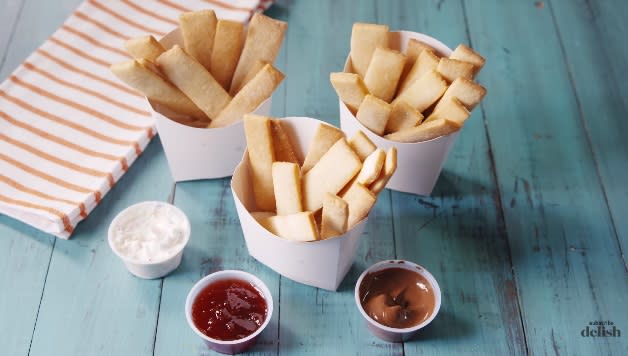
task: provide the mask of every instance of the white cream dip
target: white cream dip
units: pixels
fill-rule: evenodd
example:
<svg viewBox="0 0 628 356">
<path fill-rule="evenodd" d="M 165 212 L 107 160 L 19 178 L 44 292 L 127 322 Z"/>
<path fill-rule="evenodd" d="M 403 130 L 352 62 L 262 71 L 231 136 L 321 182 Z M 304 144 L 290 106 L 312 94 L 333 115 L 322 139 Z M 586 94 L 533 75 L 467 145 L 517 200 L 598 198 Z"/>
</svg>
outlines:
<svg viewBox="0 0 628 356">
<path fill-rule="evenodd" d="M 177 254 L 187 242 L 190 228 L 188 220 L 182 212 L 174 206 L 163 202 L 144 202 L 130 207 L 121 212 L 113 222 L 110 228 L 111 242 L 117 252 L 127 258 L 137 263 L 155 263 L 163 261 Z"/>
</svg>

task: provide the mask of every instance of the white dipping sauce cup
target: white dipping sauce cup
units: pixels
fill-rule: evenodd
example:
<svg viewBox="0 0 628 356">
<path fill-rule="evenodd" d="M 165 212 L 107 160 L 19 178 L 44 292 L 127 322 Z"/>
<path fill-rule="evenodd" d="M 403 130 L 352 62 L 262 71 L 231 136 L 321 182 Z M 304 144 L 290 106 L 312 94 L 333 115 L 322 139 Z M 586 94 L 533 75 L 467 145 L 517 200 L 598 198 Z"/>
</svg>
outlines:
<svg viewBox="0 0 628 356">
<path fill-rule="evenodd" d="M 369 330 L 372 334 L 381 339 L 388 342 L 399 342 L 408 340 L 416 336 L 420 330 L 431 322 L 435 318 L 439 311 L 441 304 L 441 293 L 439 285 L 431 273 L 421 266 L 412 262 L 401 260 L 386 260 L 377 263 L 365 270 L 360 276 L 356 284 L 355 291 L 355 302 L 360 312 L 365 319 Z M 419 274 L 427 280 L 430 284 L 434 293 L 435 301 L 434 309 L 428 318 L 421 323 L 409 328 L 395 328 L 386 326 L 375 321 L 365 311 L 360 300 L 360 287 L 365 277 L 370 273 L 381 271 L 391 268 L 399 268 L 409 270 Z"/>
<path fill-rule="evenodd" d="M 188 243 L 190 235 L 190 223 L 186 215 L 180 209 L 173 205 L 164 202 L 154 201 L 147 201 L 132 205 L 118 213 L 111 223 L 108 230 L 108 240 L 110 247 L 113 251 L 124 263 L 128 271 L 139 278 L 150 279 L 160 278 L 168 274 L 177 268 L 180 264 L 182 257 L 184 247 Z M 136 260 L 126 255 L 118 249 L 114 241 L 115 230 L 117 226 L 125 216 L 132 214 L 134 210 L 145 208 L 148 205 L 158 206 L 168 208 L 171 213 L 177 215 L 182 219 L 184 226 L 184 241 L 178 245 L 178 249 L 173 249 L 170 254 L 160 259 L 154 260 L 149 262 Z"/>
<path fill-rule="evenodd" d="M 223 270 L 207 275 L 195 284 L 187 295 L 185 307 L 185 313 L 188 324 L 195 333 L 204 340 L 208 347 L 217 352 L 225 354 L 233 354 L 242 352 L 254 345 L 259 335 L 266 327 L 269 323 L 273 312 L 273 301 L 272 296 L 268 288 L 264 282 L 252 274 L 243 271 L 235 270 Z M 192 308 L 194 301 L 200 292 L 207 286 L 215 282 L 227 279 L 236 279 L 250 283 L 261 292 L 267 306 L 267 310 L 265 319 L 262 325 L 255 331 L 246 337 L 241 339 L 225 341 L 211 338 L 204 334 L 197 328 L 192 319 Z"/>
</svg>

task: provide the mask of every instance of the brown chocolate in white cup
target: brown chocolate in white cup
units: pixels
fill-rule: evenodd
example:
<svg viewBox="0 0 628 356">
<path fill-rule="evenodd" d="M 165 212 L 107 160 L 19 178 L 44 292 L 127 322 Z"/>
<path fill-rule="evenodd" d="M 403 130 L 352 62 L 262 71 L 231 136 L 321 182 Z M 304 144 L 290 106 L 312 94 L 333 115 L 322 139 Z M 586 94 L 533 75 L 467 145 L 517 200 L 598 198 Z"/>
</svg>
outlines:
<svg viewBox="0 0 628 356">
<path fill-rule="evenodd" d="M 411 262 L 402 260 L 387 260 L 375 264 L 362 273 L 356 284 L 355 291 L 356 305 L 367 322 L 368 329 L 380 339 L 390 342 L 400 342 L 410 339 L 416 335 L 420 329 L 429 324 L 435 317 L 440 309 L 441 295 L 439 285 L 431 274 L 421 266 Z"/>
</svg>

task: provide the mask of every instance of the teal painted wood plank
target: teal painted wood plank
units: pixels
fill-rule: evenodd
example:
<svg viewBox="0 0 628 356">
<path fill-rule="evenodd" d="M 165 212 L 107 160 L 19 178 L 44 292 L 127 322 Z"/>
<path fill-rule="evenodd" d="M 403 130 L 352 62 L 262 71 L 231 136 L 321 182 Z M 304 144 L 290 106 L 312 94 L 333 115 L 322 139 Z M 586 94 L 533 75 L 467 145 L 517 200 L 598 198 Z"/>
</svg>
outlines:
<svg viewBox="0 0 628 356">
<path fill-rule="evenodd" d="M 466 37 L 465 26 L 460 3 L 455 1 L 429 0 L 425 1 L 396 0 L 394 4 L 380 1 L 377 2 L 378 20 L 380 22 L 389 25 L 391 31 L 395 31 L 404 30 L 424 33 L 437 39 L 453 49 L 458 44 L 466 41 Z"/>
<path fill-rule="evenodd" d="M 187 327 L 181 303 L 194 283 L 203 276 L 219 269 L 233 268 L 246 270 L 259 276 L 267 283 L 274 297 L 274 302 L 279 305 L 279 284 L 280 276 L 249 257 L 246 249 L 233 203 L 229 186 L 229 179 L 200 182 L 178 183 L 175 204 L 189 212 L 193 230 L 198 231 L 198 238 L 194 234 L 190 244 L 191 250 L 198 249 L 192 257 L 185 257 L 180 272 L 166 279 L 163 287 L 158 329 L 155 348 L 155 354 L 169 355 L 174 353 L 189 352 L 205 354 L 210 353 L 200 339 Z M 272 323 L 262 335 L 258 343 L 250 352 L 265 354 L 276 354 L 278 342 L 278 307 L 276 307 Z M 277 117 L 285 116 L 285 82 L 274 92 L 272 114 Z M 286 21 L 287 9 L 275 6 L 266 13 L 272 17 Z M 275 63 L 276 67 L 285 72 L 286 54 L 285 43 Z M 210 225 L 215 226 L 220 225 L 218 229 L 206 228 Z M 173 339 L 165 335 L 177 335 Z M 206 197 L 199 201 L 198 197 Z"/>
<path fill-rule="evenodd" d="M 276 354 L 278 345 L 279 309 L 279 275 L 255 260 L 248 255 L 232 196 L 229 179 L 221 179 L 191 182 L 177 183 L 174 203 L 186 213 L 191 223 L 192 232 L 190 241 L 184 252 L 182 264 L 174 273 L 164 279 L 154 355 L 203 354 L 210 353 L 202 340 L 188 327 L 184 312 L 185 300 L 189 291 L 196 282 L 204 276 L 219 270 L 230 269 L 244 270 L 257 276 L 265 282 L 269 288 L 276 304 L 271 322 L 261 335 L 256 345 L 249 351 L 253 354 Z"/>
<path fill-rule="evenodd" d="M 286 112 L 287 116 L 307 116 L 321 119 L 338 126 L 338 99 L 329 81 L 329 73 L 342 70 L 349 51 L 349 42 L 352 24 L 359 21 L 366 22 L 375 22 L 375 1 L 354 1 L 293 1 L 290 7 L 289 30 L 287 38 L 288 54 L 287 72 L 289 81 L 287 85 Z"/>
<path fill-rule="evenodd" d="M 108 225 L 116 214 L 128 206 L 141 201 L 150 200 L 166 201 L 172 189 L 172 182 L 159 139 L 155 137 L 144 152 L 86 220 L 79 224 L 71 240 L 56 240 L 29 355 L 151 355 L 157 320 L 161 280 L 145 280 L 137 278 L 128 273 L 119 258 L 110 250 L 107 240 Z"/>
<path fill-rule="evenodd" d="M 466 2 L 473 45 L 489 58 L 480 79 L 490 90 L 484 107 L 496 163 L 502 200 L 495 200 L 496 194 L 479 110 L 474 114 L 452 152 L 432 199 L 385 192 L 378 204 L 362 242 L 356 263 L 338 293 L 325 292 L 281 278 L 281 316 L 275 319 L 281 353 L 297 353 L 450 354 L 464 350 L 469 353 L 521 353 L 521 329 L 516 326 L 516 297 L 522 297 L 522 311 L 531 353 L 626 354 L 626 339 L 583 339 L 578 334 L 589 320 L 611 319 L 623 330 L 627 324 L 623 303 L 627 282 L 612 223 L 625 247 L 625 231 L 622 215 L 627 199 L 621 184 L 627 155 L 621 138 L 624 128 L 626 84 L 616 79 L 625 77 L 626 52 L 621 45 L 626 32 L 621 2 L 587 4 L 552 1 L 540 9 L 530 2 Z M 135 183 L 116 187 L 89 219 L 81 225 L 72 241 L 57 241 L 33 342 L 32 354 L 151 354 L 161 286 L 160 281 L 139 281 L 128 275 L 108 249 L 102 229 L 116 212 L 145 194 L 160 194 L 163 201 L 170 187 L 161 192 L 160 176 L 152 163 L 145 165 L 146 173 L 137 173 L 138 165 L 131 169 Z M 462 39 L 458 2 L 436 1 L 423 4 L 378 2 L 376 15 L 370 4 L 325 4 L 294 2 L 290 10 L 272 10 L 305 33 L 313 21 L 332 26 L 313 25 L 316 31 L 287 39 L 295 49 L 285 47 L 277 63 L 289 76 L 275 96 L 273 114 L 310 114 L 337 124 L 337 102 L 328 80 L 328 72 L 341 69 L 348 50 L 351 23 L 358 20 L 390 23 L 392 29 L 405 28 L 428 32 L 452 46 Z M 419 340 L 402 345 L 378 343 L 366 330 L 353 304 L 352 290 L 356 277 L 369 263 L 395 256 L 391 243 L 393 215 L 398 255 L 422 263 L 436 275 L 444 289 L 443 313 Z M 0 223 L 0 266 L 0 289 L 12 291 L 0 296 L 0 315 L 16 322 L 0 324 L 2 354 L 27 354 L 54 239 L 4 217 Z M 176 273 L 164 281 L 155 353 L 164 354 L 205 353 L 183 320 L 181 296 L 188 292 Z M 205 208 L 207 213 L 193 211 L 201 225 L 220 216 L 234 225 L 235 213 L 210 214 L 210 210 L 224 205 L 191 202 L 204 194 L 212 198 L 225 186 L 196 182 L 181 185 L 178 193 L 187 194 L 188 206 Z M 0 73 L 3 79 L 31 50 L 12 48 Z M 554 33 L 550 10 L 554 11 L 579 103 L 574 99 L 559 40 Z M 509 236 L 519 291 L 515 293 L 504 239 Z M 268 336 L 254 352 L 275 354 L 275 333 Z M 46 22 L 46 2 L 28 1 L 25 9 L 43 11 L 40 22 Z M 49 30 L 33 37 L 32 49 L 38 46 L 67 15 Z M 598 180 L 586 138 L 590 138 L 603 186 Z M 612 219 L 607 212 L 601 187 L 606 188 Z M 81 294 L 96 306 L 90 315 Z M 505 224 L 498 215 L 500 204 L 504 206 Z M 201 247 L 193 259 L 211 251 Z M 170 178 L 161 157 L 160 169 Z M 227 259 L 248 257 L 226 253 Z M 312 302 L 305 310 L 299 299 Z M 344 313 L 349 320 L 329 316 Z M 332 41 L 327 47 L 319 38 Z M 46 24 L 30 23 L 35 28 Z"/>
<path fill-rule="evenodd" d="M 465 1 L 472 45 L 487 57 L 488 68 L 479 76 L 495 95 L 488 97 L 483 106 L 496 167 L 499 187 L 518 289 L 529 352 L 535 354 L 550 353 L 573 354 L 622 354 L 627 351 L 621 339 L 603 338 L 583 338 L 580 331 L 592 320 L 612 320 L 618 325 L 628 325 L 628 317 L 624 304 L 628 289 L 625 271 L 602 190 L 579 114 L 577 104 L 550 11 L 532 1 L 507 2 L 497 1 Z"/>
<path fill-rule="evenodd" d="M 40 303 L 43 288 L 55 238 L 8 217 L 0 215 L 0 292 L 0 335 L 1 353 L 9 355 L 24 355 L 28 353 Z"/>
<path fill-rule="evenodd" d="M 440 314 L 418 339 L 404 344 L 404 351 L 409 354 L 452 355 L 456 354 L 495 355 L 525 355 L 526 348 L 519 312 L 515 282 L 512 274 L 507 237 L 504 231 L 496 184 L 481 110 L 477 108 L 459 135 L 431 197 L 423 197 L 395 192 L 392 196 L 392 203 L 397 257 L 419 263 L 431 271 L 440 284 L 443 298 Z M 448 1 L 435 1 L 427 2 L 405 1 L 393 6 L 379 6 L 378 15 L 379 22 L 391 24 L 391 28 L 421 32 L 437 38 L 453 49 L 460 43 L 468 43 L 463 10 L 460 2 Z M 483 83 L 488 89 L 488 98 L 497 97 L 490 83 Z M 492 70 L 490 60 L 485 70 Z"/>
<path fill-rule="evenodd" d="M 40 232 L 6 216 L 0 216 L 0 262 L 0 290 L 4 291 L 0 296 L 0 314 L 3 320 L 12 322 L 0 322 L 0 343 L 4 352 L 8 354 L 27 354 L 29 349 L 38 311 L 49 262 L 55 237 Z M 4 66 L 8 50 L 20 12 L 24 1 L 17 1 L 7 0 L 1 2 L 0 6 L 3 10 L 0 16 L 0 69 Z M 28 42 L 28 39 L 18 35 L 18 39 Z"/>
<path fill-rule="evenodd" d="M 213 354 L 188 326 L 183 311 L 186 296 L 192 286 L 205 275 L 220 269 L 240 269 L 255 274 L 267 284 L 274 298 L 275 307 L 270 326 L 261 334 L 257 345 L 248 351 L 252 354 L 276 354 L 279 342 L 279 290 L 280 276 L 256 261 L 248 255 L 235 209 L 229 184 L 230 179 L 177 183 L 174 203 L 186 212 L 191 221 L 192 233 L 190 242 L 184 253 L 182 264 L 174 274 L 164 279 L 160 307 L 154 354 L 159 355 L 188 354 Z M 286 78 L 273 94 L 272 116 L 283 117 L 285 110 Z M 287 20 L 288 9 L 273 5 L 265 14 L 277 19 Z M 274 65 L 285 74 L 287 47 L 285 42 Z"/>
<path fill-rule="evenodd" d="M 14 29 L 20 14 L 24 1 L 25 0 L 2 0 L 0 3 L 0 8 L 4 10 L 0 14 L 0 69 L 4 62 L 9 44 L 14 35 Z M 3 75 L 0 79 L 4 79 Z"/>
<path fill-rule="evenodd" d="M 38 0 L 24 0 L 24 4 L 21 10 L 19 20 L 14 29 L 14 33 L 5 54 L 1 58 L 5 58 L 0 69 L 0 80 L 4 80 L 19 64 L 57 30 L 65 20 L 83 0 L 36 1 Z"/>
<path fill-rule="evenodd" d="M 366 231 L 362 237 L 356 261 L 336 293 L 298 284 L 285 278 L 281 278 L 280 343 L 280 354 L 389 354 L 394 355 L 403 353 L 402 345 L 381 342 L 369 333 L 355 305 L 353 294 L 355 283 L 360 273 L 370 265 L 380 260 L 394 258 L 394 251 L 389 193 L 385 191 L 381 196 L 371 215 Z M 357 21 L 375 22 L 375 2 L 341 1 L 320 2 L 308 1 L 296 1 L 289 7 L 287 45 L 286 114 L 311 116 L 338 125 L 338 103 L 336 95 L 329 82 L 329 72 L 341 71 L 348 52 L 352 24 Z"/>
<path fill-rule="evenodd" d="M 600 177 L 604 187 L 617 235 L 624 253 L 628 248 L 628 221 L 625 217 L 625 213 L 628 209 L 628 189 L 625 182 L 628 175 L 628 143 L 625 138 L 625 134 L 628 130 L 628 109 L 625 99 L 628 94 L 628 84 L 625 80 L 628 76 L 628 49 L 625 45 L 625 35 L 628 31 L 625 17 L 628 12 L 628 2 L 620 1 L 591 2 L 587 1 L 567 1 L 557 0 L 550 3 L 563 45 L 581 111 L 581 118 L 592 146 Z"/>
<path fill-rule="evenodd" d="M 0 286 L 0 313 L 2 321 L 0 325 L 0 344 L 4 355 L 24 355 L 28 353 L 39 310 L 55 238 L 8 217 L 0 215 Z M 37 39 L 30 37 L 28 32 L 20 31 L 29 18 L 34 17 L 32 7 L 23 9 L 25 1 L 7 0 L 0 3 L 0 58 L 0 81 L 6 77 L 6 68 L 13 68 L 19 64 L 23 58 L 17 59 L 7 55 L 20 46 L 38 46 Z M 50 21 L 64 18 L 69 14 L 61 12 L 48 14 Z M 46 29 L 51 33 L 56 29 L 55 25 L 42 21 L 41 27 Z"/>
<path fill-rule="evenodd" d="M 281 285 L 280 340 L 280 354 L 292 355 L 303 354 L 326 355 L 403 355 L 403 346 L 399 343 L 389 343 L 383 342 L 370 334 L 363 318 L 355 305 L 354 294 L 355 283 L 362 272 L 374 263 L 395 257 L 392 230 L 392 217 L 390 211 L 390 191 L 385 191 L 380 194 L 377 204 L 370 213 L 368 224 L 362 236 L 354 264 L 336 292 L 332 292 L 307 286 L 282 278 Z"/>
</svg>

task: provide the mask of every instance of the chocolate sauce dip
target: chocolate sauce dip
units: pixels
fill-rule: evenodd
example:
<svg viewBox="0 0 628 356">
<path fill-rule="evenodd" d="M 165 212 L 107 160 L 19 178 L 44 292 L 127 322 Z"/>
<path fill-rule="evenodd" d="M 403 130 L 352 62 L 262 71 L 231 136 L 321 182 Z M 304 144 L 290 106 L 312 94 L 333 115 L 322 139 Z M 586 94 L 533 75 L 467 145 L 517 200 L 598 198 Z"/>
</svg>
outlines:
<svg viewBox="0 0 628 356">
<path fill-rule="evenodd" d="M 386 326 L 396 328 L 407 328 L 415 326 L 429 318 L 435 307 L 435 297 L 431 284 L 420 274 L 408 269 L 392 267 L 382 270 L 369 273 L 364 277 L 359 289 L 360 301 L 367 314 L 374 320 Z"/>
</svg>

